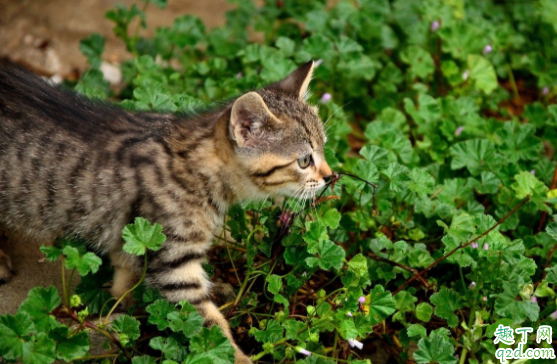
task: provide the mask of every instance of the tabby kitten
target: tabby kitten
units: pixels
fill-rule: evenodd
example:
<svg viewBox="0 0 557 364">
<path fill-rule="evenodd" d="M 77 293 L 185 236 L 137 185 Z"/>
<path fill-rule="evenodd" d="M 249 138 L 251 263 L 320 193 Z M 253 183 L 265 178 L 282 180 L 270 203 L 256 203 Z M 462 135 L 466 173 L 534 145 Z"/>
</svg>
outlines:
<svg viewBox="0 0 557 364">
<path fill-rule="evenodd" d="M 217 110 L 191 116 L 128 111 L 111 105 L 93 102 L 78 95 L 49 85 L 36 76 L 6 64 L 0 65 L 0 222 L 6 227 L 41 240 L 53 240 L 57 237 L 70 235 L 85 238 L 96 250 L 108 254 L 115 271 L 111 293 L 118 298 L 137 280 L 141 265 L 138 260 L 122 251 L 121 229 L 139 215 L 162 225 L 167 238 L 162 249 L 150 256 L 147 281 L 159 289 L 170 302 L 186 299 L 193 303 L 209 324 L 217 324 L 230 339 L 231 333 L 227 321 L 210 299 L 211 284 L 201 265 L 229 206 L 243 200 L 263 199 L 270 195 L 298 196 L 302 192 L 313 196 L 331 177 L 332 173 L 324 158 L 323 146 L 326 140 L 316 109 L 304 101 L 313 70 L 313 62 L 307 62 L 281 81 L 264 88 L 246 93 Z M 0 279 L 9 279 L 9 259 L 0 254 Z M 236 363 L 249 363 L 250 359 L 236 347 Z"/>
</svg>

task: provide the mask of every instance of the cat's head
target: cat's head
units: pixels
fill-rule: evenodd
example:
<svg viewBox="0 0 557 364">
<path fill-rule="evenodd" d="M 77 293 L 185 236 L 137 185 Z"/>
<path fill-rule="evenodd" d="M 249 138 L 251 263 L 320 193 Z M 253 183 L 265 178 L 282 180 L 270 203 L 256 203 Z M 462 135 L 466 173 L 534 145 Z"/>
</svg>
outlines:
<svg viewBox="0 0 557 364">
<path fill-rule="evenodd" d="M 253 187 L 258 190 L 252 192 L 254 198 L 270 195 L 282 195 L 294 197 L 312 197 L 332 178 L 333 174 L 324 157 L 324 145 L 326 141 L 323 124 L 318 115 L 317 107 L 309 105 L 305 100 L 314 65 L 311 61 L 300 67 L 282 80 L 262 89 L 244 94 L 234 101 L 231 111 L 228 134 L 234 149 L 237 162 L 248 175 Z"/>
</svg>

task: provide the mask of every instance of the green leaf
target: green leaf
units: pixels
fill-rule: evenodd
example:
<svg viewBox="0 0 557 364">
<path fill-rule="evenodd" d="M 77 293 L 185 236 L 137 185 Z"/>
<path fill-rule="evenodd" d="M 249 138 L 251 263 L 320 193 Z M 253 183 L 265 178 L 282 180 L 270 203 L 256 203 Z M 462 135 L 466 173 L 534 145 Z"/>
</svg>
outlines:
<svg viewBox="0 0 557 364">
<path fill-rule="evenodd" d="M 421 302 L 423 303 L 418 304 L 416 308 L 416 317 L 420 320 L 424 322 L 429 322 L 433 313 L 433 309 L 431 305 L 430 304 L 426 302 Z"/>
<path fill-rule="evenodd" d="M 265 343 L 269 342 L 271 343 L 275 343 L 281 339 L 282 339 L 284 331 L 284 327 L 277 321 L 272 319 L 267 322 L 267 327 L 263 330 L 258 330 L 256 329 L 253 335 L 257 341 L 261 343 Z"/>
<path fill-rule="evenodd" d="M 0 316 L 0 357 L 9 360 L 20 360 L 25 364 L 50 364 L 56 359 L 55 346 L 55 342 L 45 333 L 35 333 L 35 329 L 30 317 L 27 313 L 19 312 L 14 316 L 10 315 Z"/>
<path fill-rule="evenodd" d="M 432 75 L 435 69 L 433 59 L 429 53 L 421 47 L 414 45 L 410 45 L 406 50 L 401 53 L 401 57 L 402 61 L 410 65 L 410 77 L 413 78 L 418 77 L 423 79 L 427 78 Z"/>
<path fill-rule="evenodd" d="M 142 0 L 142 1 L 150 3 L 152 3 L 159 8 L 162 9 L 166 8 L 167 4 L 167 0 Z"/>
<path fill-rule="evenodd" d="M 546 268 L 545 272 L 546 271 L 547 272 L 546 279 L 547 283 L 555 285 L 557 284 L 557 264 L 549 268 Z"/>
<path fill-rule="evenodd" d="M 268 287 L 269 292 L 273 293 L 275 295 L 279 293 L 283 286 L 281 277 L 275 274 L 267 276 L 266 281 L 267 282 L 269 283 L 267 287 Z"/>
<path fill-rule="evenodd" d="M 367 260 L 362 254 L 358 254 L 352 258 L 348 263 L 348 269 L 353 272 L 359 277 L 362 277 L 368 274 L 368 269 Z"/>
<path fill-rule="evenodd" d="M 334 229 L 338 228 L 341 217 L 341 214 L 335 209 L 328 208 L 326 211 L 320 218 L 320 222 L 326 226 L 332 229 Z"/>
<path fill-rule="evenodd" d="M 48 289 L 41 287 L 36 287 L 29 291 L 27 299 L 20 306 L 19 311 L 27 313 L 32 319 L 37 330 L 45 332 L 56 326 L 56 321 L 53 316 L 49 315 L 52 310 L 53 310 L 61 304 L 61 299 L 56 288 L 51 285 Z"/>
<path fill-rule="evenodd" d="M 86 356 L 90 347 L 88 334 L 85 332 L 80 332 L 70 336 L 69 327 L 61 326 L 56 328 L 49 333 L 49 336 L 57 342 L 56 349 L 57 358 L 69 362 L 71 362 L 79 358 Z"/>
<path fill-rule="evenodd" d="M 146 311 L 150 314 L 148 318 L 148 322 L 152 324 L 156 325 L 159 330 L 163 330 L 168 327 L 169 327 L 170 323 L 167 318 L 170 313 L 175 311 L 174 306 L 167 301 L 162 299 L 159 299 L 154 302 L 146 307 Z"/>
<path fill-rule="evenodd" d="M 308 253 L 313 254 L 317 253 L 318 247 L 318 243 L 328 239 L 328 235 L 326 227 L 321 224 L 320 222 L 316 221 L 312 221 L 310 222 L 306 222 L 305 226 L 306 228 L 306 232 L 303 236 L 303 240 L 308 244 Z"/>
<path fill-rule="evenodd" d="M 501 186 L 502 182 L 494 173 L 487 171 L 482 171 L 480 177 L 481 177 L 480 181 L 475 180 L 471 183 L 476 191 L 481 194 L 494 194 L 498 191 Z"/>
<path fill-rule="evenodd" d="M 101 56 L 104 51 L 105 42 L 105 38 L 101 35 L 96 33 L 92 33 L 89 38 L 81 39 L 79 46 L 80 51 L 86 56 L 89 63 L 92 68 L 99 68 L 102 60 Z"/>
<path fill-rule="evenodd" d="M 414 359 L 418 363 L 456 364 L 457 360 L 454 356 L 454 348 L 448 338 L 449 332 L 446 328 L 441 328 L 431 332 L 429 337 L 420 339 L 418 343 L 418 350 L 414 352 Z"/>
<path fill-rule="evenodd" d="M 175 332 L 182 332 L 186 337 L 191 338 L 198 334 L 202 328 L 204 320 L 203 318 L 192 305 L 188 302 L 180 302 L 183 304 L 182 308 L 179 312 L 175 311 L 168 314 L 167 317 L 170 322 L 169 327 Z"/>
<path fill-rule="evenodd" d="M 157 362 L 155 358 L 147 355 L 144 355 L 140 356 L 134 356 L 132 359 L 132 364 L 157 364 Z"/>
<path fill-rule="evenodd" d="M 149 346 L 156 350 L 160 350 L 165 357 L 166 358 L 174 359 L 179 360 L 178 355 L 181 351 L 180 345 L 174 338 L 170 337 L 159 337 L 161 336 L 150 339 Z"/>
<path fill-rule="evenodd" d="M 540 308 L 538 304 L 529 300 L 525 301 L 516 299 L 520 291 L 520 287 L 517 287 L 505 281 L 503 284 L 504 292 L 498 295 L 495 301 L 495 312 L 502 317 L 508 318 L 512 319 L 515 324 L 519 324 L 525 322 L 527 318 L 531 321 L 535 321 L 538 319 Z"/>
<path fill-rule="evenodd" d="M 535 136 L 536 128 L 533 124 L 521 124 L 517 122 L 511 121 L 504 123 L 503 127 L 497 132 L 504 144 L 498 149 L 505 155 L 509 162 L 517 162 L 520 160 L 536 160 L 538 159 L 543 148 L 542 140 Z"/>
<path fill-rule="evenodd" d="M 285 329 L 285 338 L 288 340 L 301 340 L 303 341 L 308 339 L 309 335 L 307 330 L 303 330 L 307 327 L 303 322 L 292 319 L 288 319 L 282 324 Z"/>
<path fill-rule="evenodd" d="M 354 321 L 349 319 L 343 319 L 340 324 L 338 328 L 339 331 L 342 337 L 347 340 L 348 339 L 354 339 L 358 336 L 358 332 L 355 325 Z"/>
<path fill-rule="evenodd" d="M 418 336 L 422 338 L 428 337 L 427 336 L 427 332 L 424 326 L 423 326 L 419 324 L 410 324 L 407 329 L 409 338 L 410 337 L 414 337 Z"/>
<path fill-rule="evenodd" d="M 190 348 L 191 352 L 188 356 L 186 362 L 188 364 L 206 363 L 223 364 L 230 364 L 234 363 L 234 353 L 235 351 L 230 342 L 222 333 L 221 329 L 216 325 L 209 329 L 204 327 L 198 335 L 193 336 L 190 342 Z"/>
<path fill-rule="evenodd" d="M 431 296 L 430 300 L 435 306 L 435 315 L 446 320 L 449 327 L 455 327 L 459 321 L 458 316 L 453 313 L 455 311 L 463 307 L 463 304 L 459 294 L 451 289 L 444 287 L 439 291 Z"/>
<path fill-rule="evenodd" d="M 82 277 L 90 273 L 96 273 L 102 263 L 102 261 L 98 256 L 91 252 L 87 252 L 80 257 L 78 249 L 71 246 L 65 246 L 62 253 L 66 256 L 65 265 L 67 269 L 76 269 Z"/>
<path fill-rule="evenodd" d="M 467 61 L 470 72 L 470 79 L 474 84 L 475 88 L 482 91 L 488 95 L 492 93 L 498 86 L 497 77 L 493 65 L 487 60 L 482 56 L 470 54 L 468 57 Z"/>
<path fill-rule="evenodd" d="M 345 256 L 345 251 L 339 246 L 335 244 L 329 240 L 323 240 L 318 243 L 317 249 L 317 253 L 320 257 L 320 259 L 313 257 L 306 258 L 306 262 L 310 267 L 314 267 L 318 265 L 323 269 L 328 270 L 332 268 L 339 269 L 342 267 Z"/>
<path fill-rule="evenodd" d="M 387 157 L 389 152 L 383 148 L 373 145 L 363 147 L 360 151 L 360 154 L 368 161 L 374 164 L 376 167 L 381 168 L 385 167 L 389 162 Z"/>
<path fill-rule="evenodd" d="M 382 173 L 389 179 L 389 187 L 391 191 L 398 192 L 403 192 L 406 188 L 406 182 L 410 179 L 409 172 L 408 168 L 404 166 L 397 163 L 390 163 L 387 167 Z"/>
<path fill-rule="evenodd" d="M 132 343 L 140 337 L 140 324 L 138 320 L 133 317 L 126 315 L 120 315 L 113 321 L 111 323 L 112 328 L 118 333 L 121 342 L 125 347 L 128 343 Z M 125 339 L 123 340 L 124 335 Z"/>
<path fill-rule="evenodd" d="M 475 139 L 455 144 L 450 148 L 450 152 L 453 157 L 450 168 L 454 170 L 466 167 L 474 177 L 481 173 L 479 172 L 491 169 L 497 161 L 497 157 L 495 153 L 496 148 L 492 141 L 485 139 Z"/>
<path fill-rule="evenodd" d="M 515 197 L 518 199 L 523 199 L 529 196 L 531 201 L 539 210 L 544 211 L 551 212 L 551 209 L 544 203 L 549 189 L 546 185 L 529 172 L 524 171 L 514 177 L 516 182 L 511 185 L 511 188 L 516 192 Z"/>
<path fill-rule="evenodd" d="M 415 308 L 415 303 L 417 300 L 417 298 L 407 291 L 401 291 L 395 296 L 394 296 L 396 307 L 397 310 L 401 312 L 409 312 L 414 310 Z"/>
<path fill-rule="evenodd" d="M 382 321 L 393 313 L 394 313 L 396 309 L 396 305 L 391 293 L 392 292 L 385 291 L 382 285 L 376 285 L 370 293 L 369 296 L 369 315 L 371 319 L 371 324 L 374 325 Z M 368 304 L 366 301 L 366 305 Z"/>
<path fill-rule="evenodd" d="M 419 194 L 424 195 L 432 193 L 435 185 L 435 181 L 433 177 L 424 169 L 419 168 L 415 168 L 410 171 L 410 180 L 407 184 L 410 190 Z"/>
<path fill-rule="evenodd" d="M 155 251 L 159 250 L 166 239 L 166 236 L 162 232 L 162 226 L 156 223 L 152 225 L 145 219 L 138 216 L 135 220 L 134 224 L 130 224 L 125 227 L 123 231 L 122 236 L 126 243 L 123 245 L 123 250 L 128 253 L 138 255 L 143 255 L 146 253 L 147 249 Z"/>
<path fill-rule="evenodd" d="M 62 253 L 62 250 L 56 247 L 52 246 L 51 247 L 42 245 L 39 250 L 44 253 L 46 255 L 46 259 L 50 261 L 56 261 Z"/>
</svg>

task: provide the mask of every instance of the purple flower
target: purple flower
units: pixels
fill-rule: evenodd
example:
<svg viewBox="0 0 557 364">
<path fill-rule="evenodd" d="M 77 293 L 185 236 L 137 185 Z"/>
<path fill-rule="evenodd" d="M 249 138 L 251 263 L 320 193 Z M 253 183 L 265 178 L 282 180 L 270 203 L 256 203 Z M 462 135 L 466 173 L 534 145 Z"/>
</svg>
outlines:
<svg viewBox="0 0 557 364">
<path fill-rule="evenodd" d="M 485 55 L 491 52 L 492 52 L 493 48 L 492 50 L 492 46 L 488 45 L 486 45 L 483 50 L 483 54 Z"/>
<path fill-rule="evenodd" d="M 546 85 L 544 88 L 543 86 L 542 93 L 544 95 L 550 94 L 549 93 L 549 89 Z"/>
<path fill-rule="evenodd" d="M 362 304 L 366 302 L 366 298 L 364 296 L 361 296 L 361 298 L 360 296 L 358 300 L 360 304 L 361 302 Z"/>
<path fill-rule="evenodd" d="M 467 70 L 462 74 L 462 79 L 465 81 L 469 78 L 470 72 L 471 71 Z"/>
<path fill-rule="evenodd" d="M 349 342 L 350 347 L 354 348 L 355 347 L 360 350 L 363 348 L 363 343 L 360 342 L 354 339 L 348 339 L 348 344 Z"/>
<path fill-rule="evenodd" d="M 529 172 L 533 175 L 535 175 L 535 170 L 534 169 Z"/>
<path fill-rule="evenodd" d="M 279 220 L 281 224 L 281 226 L 285 226 L 287 227 L 291 225 L 292 221 L 292 212 L 287 210 L 284 210 L 279 217 Z"/>
<path fill-rule="evenodd" d="M 470 289 L 474 289 L 476 287 L 476 283 L 475 282 L 471 282 L 470 286 L 469 287 Z"/>
<path fill-rule="evenodd" d="M 330 101 L 332 97 L 330 93 L 326 93 L 324 94 L 323 94 L 320 101 L 322 102 L 320 103 L 326 103 Z"/>
<path fill-rule="evenodd" d="M 460 136 L 462 133 L 464 129 L 462 126 L 460 126 L 456 129 L 455 134 L 455 136 Z"/>
<path fill-rule="evenodd" d="M 471 245 L 471 246 L 473 249 L 477 249 L 479 246 L 480 245 L 476 242 L 473 242 Z"/>
<path fill-rule="evenodd" d="M 316 62 L 315 60 L 314 67 L 317 67 L 321 65 L 323 61 L 322 59 L 318 59 Z"/>
<path fill-rule="evenodd" d="M 440 23 L 437 21 L 433 21 L 431 24 L 431 28 L 430 26 L 431 31 L 435 31 L 434 32 L 438 30 L 440 26 Z"/>
<path fill-rule="evenodd" d="M 556 311 L 551 314 L 550 315 L 551 318 L 557 320 L 557 311 Z"/>
<path fill-rule="evenodd" d="M 295 349 L 298 353 L 308 356 L 311 356 L 311 352 L 305 349 L 298 346 L 296 346 Z"/>
<path fill-rule="evenodd" d="M 347 314 L 349 317 L 353 317 L 353 314 L 351 312 L 347 312 Z"/>
<path fill-rule="evenodd" d="M 306 277 L 307 276 L 307 272 L 305 270 L 302 274 L 303 277 Z"/>
<path fill-rule="evenodd" d="M 536 303 L 537 303 L 537 297 L 533 296 L 531 299 L 531 302 Z"/>
<path fill-rule="evenodd" d="M 239 79 L 243 78 L 243 73 L 241 72 L 239 72 L 236 76 L 237 79 Z"/>
<path fill-rule="evenodd" d="M 484 250 L 488 250 L 489 248 L 487 243 L 485 243 L 483 247 Z"/>
</svg>

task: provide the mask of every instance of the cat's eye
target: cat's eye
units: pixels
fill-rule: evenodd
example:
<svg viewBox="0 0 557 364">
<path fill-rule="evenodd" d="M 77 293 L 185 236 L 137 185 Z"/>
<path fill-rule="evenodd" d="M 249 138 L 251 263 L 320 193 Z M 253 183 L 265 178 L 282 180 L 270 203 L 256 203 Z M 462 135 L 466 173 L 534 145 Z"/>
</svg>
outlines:
<svg viewBox="0 0 557 364">
<path fill-rule="evenodd" d="M 311 155 L 307 155 L 303 157 L 298 159 L 297 161 L 300 167 L 304 169 L 308 167 L 311 163 L 312 161 L 312 157 Z"/>
</svg>

